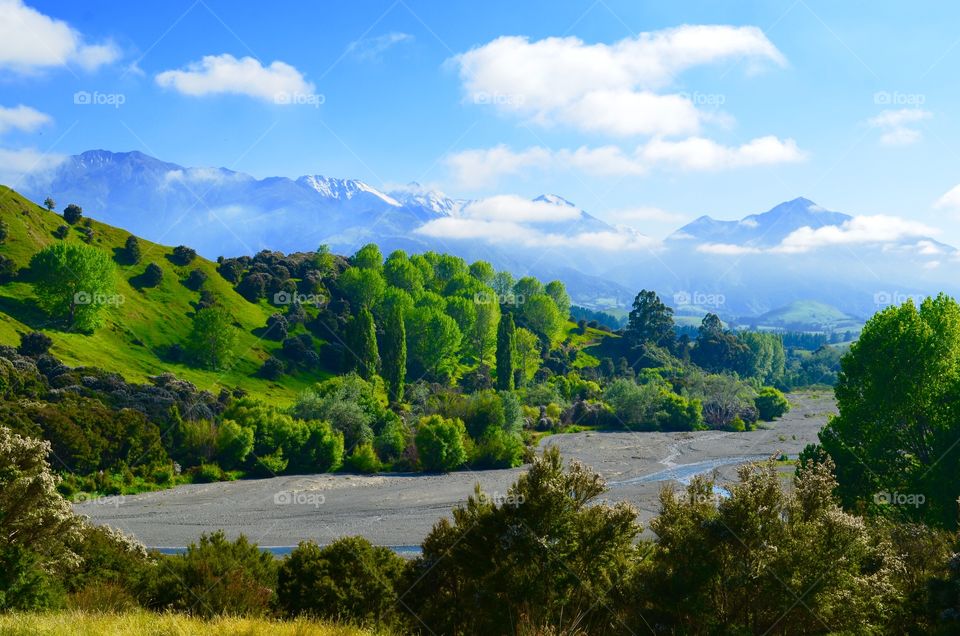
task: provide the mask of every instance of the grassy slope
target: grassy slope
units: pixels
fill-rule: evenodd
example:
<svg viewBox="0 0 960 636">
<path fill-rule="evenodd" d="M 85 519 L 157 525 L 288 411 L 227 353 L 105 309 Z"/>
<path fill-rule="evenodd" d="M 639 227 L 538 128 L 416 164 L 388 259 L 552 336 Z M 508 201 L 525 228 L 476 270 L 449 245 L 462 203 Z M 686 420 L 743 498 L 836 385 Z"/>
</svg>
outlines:
<svg viewBox="0 0 960 636">
<path fill-rule="evenodd" d="M 846 329 L 857 330 L 862 327 L 862 320 L 853 317 L 832 306 L 814 301 L 796 301 L 786 306 L 768 312 L 756 318 L 755 322 L 762 326 L 778 326 L 805 325 L 812 328 L 829 329 Z"/>
<path fill-rule="evenodd" d="M 53 353 L 70 365 L 91 365 L 122 374 L 129 381 L 143 382 L 147 376 L 169 371 L 206 389 L 217 391 L 221 387 L 239 386 L 272 401 L 289 402 L 298 391 L 316 380 L 318 376 L 283 376 L 277 383 L 254 377 L 261 364 L 278 343 L 260 340 L 253 332 L 264 325 L 267 317 L 275 310 L 264 303 L 254 305 L 242 298 L 216 271 L 216 263 L 197 257 L 188 267 L 177 266 L 168 259 L 173 249 L 140 239 L 142 258 L 140 264 L 129 266 L 118 262 L 118 292 L 125 299 L 121 305 L 105 310 L 105 324 L 92 334 L 71 333 L 50 328 L 48 318 L 36 307 L 30 283 L 18 281 L 0 286 L 0 344 L 18 344 L 20 333 L 42 327 L 54 340 Z M 191 328 L 191 317 L 200 293 L 188 289 L 182 282 L 192 269 L 201 269 L 209 275 L 206 285 L 232 314 L 241 332 L 237 349 L 240 356 L 232 369 L 223 373 L 197 369 L 164 361 L 158 355 L 166 346 L 184 341 Z M 0 216 L 10 228 L 10 236 L 0 248 L 1 253 L 13 259 L 19 267 L 25 267 L 34 253 L 57 240 L 51 233 L 64 222 L 61 216 L 38 206 L 5 187 L 0 185 Z M 93 220 L 94 245 L 112 254 L 123 247 L 129 232 Z M 136 289 L 129 280 L 141 274 L 150 262 L 156 262 L 164 271 L 164 281 L 156 288 Z M 65 241 L 81 242 L 78 223 Z"/>
<path fill-rule="evenodd" d="M 159 614 L 137 611 L 118 614 L 108 613 L 87 613 L 75 611 L 63 611 L 37 614 L 12 614 L 0 615 L 0 633 L 12 635 L 41 635 L 58 636 L 68 634 L 79 636 L 121 636 L 147 634 L 201 634 L 241 636 L 361 636 L 374 633 L 356 628 L 306 620 L 286 621 L 275 621 L 263 619 L 225 618 L 206 620 L 175 614 Z"/>
</svg>

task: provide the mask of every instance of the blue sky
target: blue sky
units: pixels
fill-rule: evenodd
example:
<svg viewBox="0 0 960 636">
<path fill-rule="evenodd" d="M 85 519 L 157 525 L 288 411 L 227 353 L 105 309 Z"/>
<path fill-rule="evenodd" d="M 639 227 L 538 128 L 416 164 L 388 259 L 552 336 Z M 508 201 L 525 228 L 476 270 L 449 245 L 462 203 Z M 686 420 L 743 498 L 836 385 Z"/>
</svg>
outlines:
<svg viewBox="0 0 960 636">
<path fill-rule="evenodd" d="M 415 180 L 457 197 L 557 193 L 603 219 L 627 223 L 656 238 L 699 214 L 735 219 L 800 195 L 849 214 L 892 216 L 938 229 L 937 239 L 960 245 L 960 123 L 960 87 L 954 77 L 960 58 L 960 5 L 938 2 L 843 3 L 809 0 L 754 2 L 446 2 L 240 3 L 211 0 L 159 3 L 0 1 L 0 172 L 6 180 L 57 157 L 95 148 L 141 151 L 184 166 L 225 166 L 259 176 L 315 174 L 359 178 L 381 189 Z M 74 103 L 77 92 L 102 103 Z"/>
</svg>

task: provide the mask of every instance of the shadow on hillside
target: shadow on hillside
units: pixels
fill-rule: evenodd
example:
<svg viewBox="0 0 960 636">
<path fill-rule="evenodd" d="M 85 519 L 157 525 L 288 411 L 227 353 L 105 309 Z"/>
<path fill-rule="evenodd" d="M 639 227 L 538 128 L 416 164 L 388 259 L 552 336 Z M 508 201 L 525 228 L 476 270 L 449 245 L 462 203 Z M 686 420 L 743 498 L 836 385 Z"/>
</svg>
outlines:
<svg viewBox="0 0 960 636">
<path fill-rule="evenodd" d="M 146 289 L 150 289 L 156 287 L 156 284 L 149 284 L 149 280 L 145 272 L 131 277 L 128 280 L 129 284 L 136 290 L 141 292 Z"/>
<path fill-rule="evenodd" d="M 0 296 L 0 311 L 9 315 L 18 321 L 36 330 L 41 329 L 61 329 L 64 325 L 59 321 L 52 321 L 33 298 L 22 299 Z"/>
</svg>

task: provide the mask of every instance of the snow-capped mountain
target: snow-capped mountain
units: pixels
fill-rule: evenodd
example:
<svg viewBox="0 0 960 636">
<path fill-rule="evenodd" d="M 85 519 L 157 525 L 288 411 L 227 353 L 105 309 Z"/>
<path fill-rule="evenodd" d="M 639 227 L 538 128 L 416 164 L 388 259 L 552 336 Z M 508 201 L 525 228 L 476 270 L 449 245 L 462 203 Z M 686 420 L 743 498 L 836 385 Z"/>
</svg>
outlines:
<svg viewBox="0 0 960 636">
<path fill-rule="evenodd" d="M 474 201 L 453 198 L 413 183 L 385 192 L 361 181 L 316 175 L 260 178 L 222 168 L 183 167 L 137 152 L 115 153 L 96 149 L 69 158 L 52 171 L 35 176 L 22 192 L 38 202 L 51 195 L 61 204 L 78 203 L 91 216 L 160 243 L 191 245 L 207 257 L 251 254 L 264 248 L 286 252 L 312 250 L 324 242 L 340 253 L 350 253 L 365 243 L 376 242 L 385 254 L 397 248 L 417 253 L 427 250 L 451 252 L 471 261 L 481 259 L 517 274 L 564 280 L 575 301 L 601 308 L 628 305 L 639 288 L 656 289 L 682 313 L 699 314 L 709 310 L 731 317 L 754 316 L 799 300 L 822 301 L 853 315 L 867 316 L 878 308 L 878 300 L 947 291 L 956 294 L 958 285 L 952 271 L 960 261 L 959 251 L 930 237 L 923 226 L 890 218 L 853 216 L 828 210 L 802 197 L 733 221 L 703 216 L 677 230 L 663 241 L 654 241 L 635 228 L 612 226 L 556 194 L 545 194 L 531 200 L 507 194 Z"/>
</svg>

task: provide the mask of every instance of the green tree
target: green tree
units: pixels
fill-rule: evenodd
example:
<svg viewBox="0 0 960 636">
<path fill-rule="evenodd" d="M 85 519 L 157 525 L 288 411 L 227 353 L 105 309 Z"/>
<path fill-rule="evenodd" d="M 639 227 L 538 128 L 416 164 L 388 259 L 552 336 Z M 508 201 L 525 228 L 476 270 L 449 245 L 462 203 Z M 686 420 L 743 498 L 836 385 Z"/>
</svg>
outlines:
<svg viewBox="0 0 960 636">
<path fill-rule="evenodd" d="M 485 493 L 477 486 L 474 496 L 453 511 L 453 521 L 441 518 L 423 543 L 423 554 L 411 564 L 404 604 L 437 634 L 513 634 L 520 633 L 593 634 L 626 633 L 612 609 L 618 588 L 628 573 L 635 553 L 633 543 L 641 528 L 636 521 L 636 511 L 627 503 L 610 504 L 598 499 L 607 488 L 601 477 L 575 461 L 565 468 L 556 447 L 546 450 L 506 493 Z"/>
<path fill-rule="evenodd" d="M 473 277 L 485 286 L 491 285 L 495 276 L 495 271 L 493 267 L 489 262 L 477 260 L 470 265 L 470 275 Z"/>
<path fill-rule="evenodd" d="M 103 309 L 119 298 L 116 294 L 115 266 L 108 255 L 100 249 L 87 245 L 68 243 L 56 243 L 37 252 L 30 261 L 30 268 L 35 280 L 34 289 L 41 307 L 54 317 L 65 317 L 69 325 L 83 331 L 91 330 L 101 324 Z"/>
<path fill-rule="evenodd" d="M 565 321 L 570 314 L 571 299 L 562 281 L 552 281 L 545 286 L 545 292 L 554 302 Z"/>
<path fill-rule="evenodd" d="M 514 387 L 514 372 L 515 326 L 512 313 L 506 311 L 501 318 L 498 329 L 496 354 L 497 388 L 502 391 L 511 391 Z"/>
<path fill-rule="evenodd" d="M 343 537 L 322 548 L 312 542 L 303 542 L 283 561 L 278 574 L 277 597 L 278 605 L 285 616 L 292 619 L 306 615 L 322 619 L 382 625 L 393 620 L 399 605 L 397 587 L 405 566 L 404 559 L 387 548 L 374 546 L 363 537 Z"/>
<path fill-rule="evenodd" d="M 389 285 L 403 290 L 414 296 L 418 295 L 422 292 L 424 283 L 422 271 L 416 267 L 402 250 L 396 250 L 390 254 L 383 266 L 383 274 L 386 281 Z"/>
<path fill-rule="evenodd" d="M 393 311 L 388 316 L 384 331 L 382 364 L 383 368 L 383 376 L 387 384 L 389 397 L 392 402 L 399 403 L 403 400 L 407 361 L 406 333 L 402 310 L 400 307 L 394 307 Z"/>
<path fill-rule="evenodd" d="M 141 258 L 141 250 L 139 242 L 136 236 L 130 235 L 126 240 L 124 250 L 124 256 L 128 264 L 138 264 Z"/>
<path fill-rule="evenodd" d="M 515 340 L 514 349 L 516 358 L 515 367 L 520 370 L 519 377 L 523 386 L 533 379 L 540 366 L 541 359 L 540 352 L 540 339 L 532 332 L 524 328 L 520 328 L 515 330 Z"/>
<path fill-rule="evenodd" d="M 351 267 L 342 273 L 336 281 L 351 304 L 356 308 L 363 307 L 372 308 L 382 297 L 386 290 L 386 284 L 382 276 L 377 269 L 368 269 L 357 267 Z"/>
<path fill-rule="evenodd" d="M 47 209 L 49 211 L 53 211 L 56 206 L 56 204 L 53 198 L 48 196 L 44 201 L 44 205 Z"/>
<path fill-rule="evenodd" d="M 377 374 L 380 366 L 380 358 L 377 345 L 376 332 L 373 316 L 369 309 L 364 306 L 360 310 L 358 314 L 351 319 L 350 326 L 349 341 L 351 366 L 356 369 L 361 377 L 368 380 Z"/>
<path fill-rule="evenodd" d="M 759 390 L 754 402 L 757 409 L 759 419 L 766 421 L 771 421 L 785 414 L 790 408 L 790 403 L 782 392 L 773 387 L 764 387 Z"/>
<path fill-rule="evenodd" d="M 432 307 L 416 307 L 409 318 L 408 338 L 411 357 L 423 372 L 429 373 L 438 378 L 455 371 L 462 338 L 462 334 L 453 318 Z"/>
<path fill-rule="evenodd" d="M 382 268 L 383 262 L 383 257 L 379 247 L 375 244 L 371 243 L 363 246 L 351 257 L 351 264 L 355 267 L 363 269 L 369 269 L 378 271 Z"/>
<path fill-rule="evenodd" d="M 421 463 L 425 470 L 431 471 L 446 472 L 457 469 L 465 463 L 467 459 L 465 444 L 467 433 L 463 423 L 458 419 L 446 419 L 439 415 L 432 415 L 423 418 L 419 421 L 415 437 L 415 442 Z"/>
<path fill-rule="evenodd" d="M 960 494 L 960 445 L 955 443 L 960 435 L 960 305 L 944 294 L 924 300 L 918 309 L 912 301 L 880 311 L 867 322 L 860 336 L 841 361 L 841 369 L 835 389 L 839 414 L 819 433 L 822 445 L 836 463 L 839 492 L 846 506 L 864 505 L 870 510 L 922 520 L 941 527 L 957 529 L 957 501 Z M 922 505 L 889 505 L 893 493 L 924 499 Z"/>
<path fill-rule="evenodd" d="M 470 350 L 478 364 L 486 364 L 495 348 L 497 330 L 501 312 L 499 304 L 493 299 L 491 294 L 489 298 L 485 294 L 483 298 L 477 301 L 475 310 L 476 316 L 467 335 Z"/>
<path fill-rule="evenodd" d="M 82 208 L 78 205 L 74 204 L 70 204 L 63 210 L 63 218 L 71 225 L 77 224 L 82 217 Z"/>
<path fill-rule="evenodd" d="M 632 347 L 639 347 L 648 343 L 659 346 L 672 347 L 675 335 L 674 331 L 673 310 L 662 302 L 658 295 L 654 291 L 642 290 L 635 298 L 625 331 L 625 335 Z"/>
<path fill-rule="evenodd" d="M 224 308 L 214 306 L 199 311 L 194 315 L 192 329 L 186 343 L 186 349 L 195 364 L 212 369 L 221 370 L 229 367 L 233 359 L 234 351 L 238 338 L 238 330 L 233 324 L 233 318 Z"/>
</svg>

